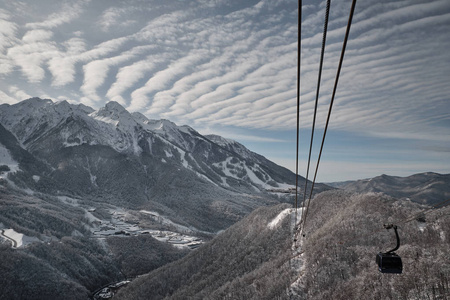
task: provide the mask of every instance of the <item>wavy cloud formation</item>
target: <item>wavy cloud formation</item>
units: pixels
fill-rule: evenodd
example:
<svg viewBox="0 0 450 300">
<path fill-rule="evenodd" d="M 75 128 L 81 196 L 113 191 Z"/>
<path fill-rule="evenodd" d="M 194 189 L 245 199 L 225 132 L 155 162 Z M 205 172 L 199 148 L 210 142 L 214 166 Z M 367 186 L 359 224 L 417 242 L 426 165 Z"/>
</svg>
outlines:
<svg viewBox="0 0 450 300">
<path fill-rule="evenodd" d="M 50 5 L 27 1 L 3 3 L 0 9 L 0 102 L 21 101 L 26 95 L 43 96 L 80 102 L 99 108 L 111 100 L 117 101 L 130 110 L 142 112 L 151 118 L 167 118 L 179 123 L 187 123 L 199 129 L 226 126 L 248 130 L 290 131 L 296 128 L 297 9 L 295 1 L 282 0 L 220 1 L 155 1 L 99 2 L 82 0 Z M 450 104 L 450 63 L 450 38 L 450 2 L 446 0 L 383 1 L 360 1 L 357 5 L 331 120 L 332 129 L 354 135 L 428 141 L 450 141 Z M 325 2 L 304 1 L 302 30 L 301 127 L 307 130 L 311 126 L 320 53 Z M 317 127 L 322 130 L 326 118 L 349 11 L 350 2 L 331 3 L 330 18 L 320 96 Z"/>
</svg>

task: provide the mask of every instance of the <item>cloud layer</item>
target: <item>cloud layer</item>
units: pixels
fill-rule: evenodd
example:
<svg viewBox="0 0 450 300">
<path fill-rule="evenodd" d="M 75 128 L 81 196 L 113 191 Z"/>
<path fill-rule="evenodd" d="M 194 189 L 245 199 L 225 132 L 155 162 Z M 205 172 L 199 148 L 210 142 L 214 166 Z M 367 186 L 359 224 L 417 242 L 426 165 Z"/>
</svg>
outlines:
<svg viewBox="0 0 450 300">
<path fill-rule="evenodd" d="M 284 0 L 238 1 L 126 1 L 80 1 L 47 4 L 32 1 L 0 3 L 0 103 L 14 103 L 32 95 L 81 102 L 96 108 L 111 100 L 117 101 L 132 111 L 139 111 L 151 118 L 166 118 L 198 128 L 221 126 L 282 131 L 295 129 L 296 107 L 297 8 L 295 1 Z M 366 136 L 441 141 L 450 141 L 450 84 L 450 38 L 450 3 L 446 0 L 417 0 L 383 1 L 360 1 L 357 5 L 330 125 L 333 129 Z M 312 121 L 324 15 L 324 3 L 304 0 L 302 33 L 301 128 L 309 128 Z M 331 4 L 330 20 L 322 78 L 317 127 L 323 129 L 332 90 L 350 5 L 346 0 Z"/>
</svg>

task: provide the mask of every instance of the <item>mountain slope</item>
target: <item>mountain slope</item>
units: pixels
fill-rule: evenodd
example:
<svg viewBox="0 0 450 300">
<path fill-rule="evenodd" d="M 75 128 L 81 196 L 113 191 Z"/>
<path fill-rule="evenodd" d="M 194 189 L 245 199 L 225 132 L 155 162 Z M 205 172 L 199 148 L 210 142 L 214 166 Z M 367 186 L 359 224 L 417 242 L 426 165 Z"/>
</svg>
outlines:
<svg viewBox="0 0 450 300">
<path fill-rule="evenodd" d="M 162 243 L 147 235 L 141 236 L 97 238 L 91 234 L 92 223 L 83 207 L 75 202 L 63 201 L 64 197 L 55 197 L 37 193 L 29 195 L 20 192 L 6 184 L 0 184 L 0 231 L 13 231 L 21 240 L 20 245 L 12 245 L 10 241 L 0 238 L 0 277 L 0 299 L 87 299 L 93 291 L 111 282 L 123 280 L 125 275 L 134 276 L 146 273 L 167 263 L 180 258 L 186 254 L 186 250 L 180 250 L 167 243 Z"/>
<path fill-rule="evenodd" d="M 427 204 L 435 204 L 450 198 L 450 174 L 441 174 L 428 172 L 413 175 L 406 177 L 402 177 L 383 175 L 375 177 L 371 179 L 360 180 L 346 183 L 340 186 L 340 188 L 353 192 L 367 193 L 368 192 L 382 192 L 393 197 L 402 199 L 408 198 L 415 202 Z"/>
<path fill-rule="evenodd" d="M 26 190 L 32 189 L 41 192 L 47 192 L 58 188 L 58 183 L 51 179 L 49 175 L 52 171 L 50 166 L 38 159 L 21 146 L 13 134 L 6 129 L 1 123 L 0 126 L 0 151 L 2 154 L 0 158 L 0 165 L 8 166 L 9 171 L 1 176 L 5 178 L 9 178 L 9 182 L 17 185 Z M 51 186 L 50 190 L 47 188 Z"/>
<path fill-rule="evenodd" d="M 290 206 L 284 205 L 260 208 L 219 235 L 214 239 L 182 259 L 163 267 L 137 279 L 124 289 L 119 292 L 115 298 L 120 299 L 273 299 L 288 299 L 286 291 L 290 281 L 289 272 L 289 259 L 291 242 L 290 217 L 282 213 Z M 286 217 L 277 219 L 278 214 Z"/>
<path fill-rule="evenodd" d="M 356 194 L 334 189 L 317 195 L 311 203 L 304 234 L 297 243 L 297 255 L 292 259 L 292 235 L 289 224 L 289 217 L 282 218 L 284 206 L 260 208 L 219 235 L 213 240 L 187 256 L 137 279 L 116 295 L 117 299 L 309 299 L 434 299 L 444 299 L 449 292 L 448 280 L 450 273 L 449 254 L 450 230 L 449 207 L 431 211 L 417 219 L 409 217 L 418 215 L 425 207 L 407 200 L 400 200 L 378 193 Z M 396 244 L 395 233 L 383 229 L 383 224 L 391 222 L 398 225 L 401 244 L 397 252 L 403 259 L 403 275 L 381 274 L 375 262 L 376 254 L 393 248 Z"/>
<path fill-rule="evenodd" d="M 131 114 L 116 102 L 110 102 L 97 111 L 82 105 L 72 105 L 65 101 L 55 103 L 47 99 L 32 98 L 14 105 L 0 104 L 0 123 L 15 135 L 22 147 L 50 170 L 41 171 L 55 183 L 46 185 L 47 191 L 54 194 L 63 192 L 94 201 L 105 202 L 136 210 L 143 209 L 155 211 L 181 224 L 203 230 L 214 231 L 226 228 L 259 206 L 288 201 L 266 192 L 268 188 L 288 189 L 296 179 L 293 173 L 246 149 L 243 145 L 215 136 L 203 136 L 188 126 L 178 126 L 168 120 L 150 120 L 138 113 Z M 330 189 L 323 185 L 318 185 L 316 191 Z"/>
<path fill-rule="evenodd" d="M 303 290 L 307 293 L 305 299 L 444 299 L 449 292 L 450 264 L 448 258 L 450 254 L 450 207 L 433 210 L 428 210 L 426 214 L 419 214 L 425 207 L 407 200 L 400 200 L 378 193 L 357 194 L 335 190 L 322 193 L 312 201 L 305 232 L 306 236 L 302 242 L 306 271 L 300 278 L 303 283 Z M 383 224 L 397 224 L 400 238 L 400 247 L 396 252 L 403 259 L 403 275 L 381 274 L 374 259 L 378 252 L 385 252 L 395 247 L 396 239 L 393 231 L 384 229 Z"/>
</svg>

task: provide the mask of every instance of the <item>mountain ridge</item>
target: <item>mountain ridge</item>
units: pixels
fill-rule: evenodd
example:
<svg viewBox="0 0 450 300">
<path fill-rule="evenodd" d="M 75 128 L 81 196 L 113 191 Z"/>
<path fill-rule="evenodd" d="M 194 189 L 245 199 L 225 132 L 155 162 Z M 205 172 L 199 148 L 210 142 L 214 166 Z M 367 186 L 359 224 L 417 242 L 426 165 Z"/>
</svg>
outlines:
<svg viewBox="0 0 450 300">
<path fill-rule="evenodd" d="M 450 198 L 450 174 L 441 174 L 433 172 L 425 172 L 404 177 L 396 176 L 392 176 L 384 174 L 368 179 L 364 179 L 353 181 L 348 181 L 340 183 L 330 183 L 328 184 L 334 187 L 339 188 L 352 192 L 364 193 L 373 192 L 381 192 L 393 197 L 401 199 L 408 199 L 414 202 L 433 205 Z"/>
<path fill-rule="evenodd" d="M 405 194 L 400 195 L 401 201 L 380 193 L 392 193 L 392 186 L 406 186 L 407 193 L 421 188 L 422 198 L 445 190 L 447 175 L 432 173 L 416 174 L 405 179 L 383 175 L 362 182 L 361 188 L 354 193 L 316 184 L 316 193 L 324 191 L 312 199 L 308 222 L 295 259 L 292 255 L 292 217 L 288 217 L 293 195 L 278 192 L 291 188 L 296 175 L 246 148 L 240 143 L 215 135 L 202 135 L 189 126 L 178 126 L 168 120 L 151 120 L 138 113 L 130 114 L 116 102 L 96 111 L 85 106 L 34 98 L 14 106 L 0 104 L 0 229 L 14 232 L 29 239 L 18 250 L 6 240 L 0 238 L 0 249 L 3 254 L 0 271 L 5 279 L 0 285 L 0 290 L 12 299 L 54 299 L 69 296 L 82 300 L 95 290 L 109 283 L 124 279 L 124 274 L 142 275 L 116 296 L 126 299 L 184 299 L 188 295 L 194 298 L 237 299 L 326 299 L 386 299 L 397 291 L 386 286 L 400 287 L 402 295 L 394 299 L 405 299 L 419 287 L 445 294 L 449 291 L 444 279 L 448 277 L 448 231 L 448 207 L 429 211 L 419 216 L 426 206 L 407 200 Z M 416 257 L 422 271 L 433 265 L 430 279 L 420 283 L 415 264 L 405 264 L 405 274 L 390 283 L 390 279 L 377 274 L 373 254 L 392 242 L 392 235 L 382 234 L 364 238 L 387 221 L 411 219 L 399 228 L 403 243 L 398 253 Z M 180 249 L 159 241 L 149 234 L 150 229 L 160 232 L 169 229 L 179 232 L 189 231 L 198 238 L 214 239 L 193 251 Z M 121 231 L 123 225 L 146 229 L 133 235 L 131 227 Z M 427 252 L 431 242 L 438 259 Z M 375 283 L 367 290 L 367 279 Z"/>
<path fill-rule="evenodd" d="M 291 201 L 288 195 L 281 196 L 266 191 L 273 188 L 292 188 L 295 181 L 295 174 L 260 155 L 249 150 L 240 143 L 216 136 L 204 136 L 187 125 L 179 126 L 168 120 L 152 120 L 139 113 L 130 113 L 117 102 L 109 102 L 97 111 L 83 105 L 74 105 L 66 101 L 54 102 L 50 99 L 30 98 L 14 105 L 0 104 L 0 123 L 15 136 L 23 148 L 51 169 L 47 175 L 56 183 L 45 190 L 55 193 L 64 191 L 96 201 L 104 201 L 134 209 L 153 210 L 170 217 L 182 224 L 189 224 L 202 230 L 218 231 L 225 228 L 259 206 Z M 317 192 L 330 188 L 320 184 L 315 186 Z M 28 178 L 39 174 L 27 174 Z"/>
</svg>

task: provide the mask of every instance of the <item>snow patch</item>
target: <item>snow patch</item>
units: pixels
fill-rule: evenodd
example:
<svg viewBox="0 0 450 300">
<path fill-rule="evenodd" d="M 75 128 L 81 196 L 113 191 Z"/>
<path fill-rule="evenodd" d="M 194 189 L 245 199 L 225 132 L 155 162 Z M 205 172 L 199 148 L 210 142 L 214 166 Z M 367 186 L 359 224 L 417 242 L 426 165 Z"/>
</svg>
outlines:
<svg viewBox="0 0 450 300">
<path fill-rule="evenodd" d="M 247 174 L 247 175 L 252 182 L 256 184 L 260 185 L 264 187 L 267 187 L 266 183 L 259 179 L 251 169 L 246 166 L 248 165 L 244 165 L 245 170 L 246 168 Z"/>
<path fill-rule="evenodd" d="M 418 226 L 419 230 L 423 233 L 425 230 L 426 224 L 424 223 L 419 223 Z"/>
<path fill-rule="evenodd" d="M 266 189 L 272 189 L 275 187 L 267 182 L 275 182 L 257 163 L 254 167 L 249 167 L 243 162 L 239 161 L 234 163 L 231 161 L 237 159 L 229 156 L 226 160 L 219 163 L 213 163 L 213 166 L 222 170 L 222 171 L 227 177 L 231 177 L 240 180 L 244 179 L 237 175 L 244 171 L 249 180 L 256 185 Z M 278 189 L 283 189 L 288 190 L 289 188 L 293 188 L 296 186 L 289 184 L 276 182 L 277 188 Z M 264 177 L 265 181 L 261 180 L 254 172 L 260 172 Z"/>
<path fill-rule="evenodd" d="M 75 207 L 79 207 L 80 206 L 77 199 L 72 198 L 65 196 L 57 196 L 58 199 L 64 203 Z"/>
<path fill-rule="evenodd" d="M 222 177 L 221 175 L 220 179 L 221 177 L 222 185 L 226 187 L 230 187 L 230 186 L 227 182 L 227 178 L 226 177 Z"/>
<path fill-rule="evenodd" d="M 66 148 L 78 146 L 82 145 L 82 143 L 80 142 L 74 142 L 70 143 L 66 141 L 64 143 L 63 141 L 63 146 Z"/>
<path fill-rule="evenodd" d="M 97 178 L 94 174 L 93 176 L 90 172 L 90 179 L 92 184 L 96 186 L 97 186 L 96 180 Z"/>
<path fill-rule="evenodd" d="M 90 211 L 85 211 L 85 216 L 89 221 L 89 222 L 93 223 L 94 222 L 100 222 L 100 223 L 103 221 L 93 215 Z"/>
<path fill-rule="evenodd" d="M 97 120 L 101 122 L 111 124 L 115 127 L 117 126 L 119 122 L 118 120 L 114 120 L 109 117 L 102 116 L 98 116 L 91 114 L 92 117 Z"/>
<path fill-rule="evenodd" d="M 186 152 L 178 148 L 177 149 L 181 156 L 181 160 L 184 167 L 189 169 L 189 164 L 187 160 L 185 158 Z"/>
<path fill-rule="evenodd" d="M 306 284 L 305 279 L 306 260 L 303 251 L 303 238 L 296 235 L 300 232 L 297 231 L 297 233 L 294 238 L 291 248 L 292 253 L 292 257 L 290 261 L 291 270 L 293 273 L 296 280 L 290 285 L 289 290 L 289 294 L 295 299 L 306 299 L 306 295 L 304 293 Z M 297 229 L 296 227 L 302 215 L 303 209 L 294 209 L 293 207 L 292 212 L 294 216 L 291 219 L 291 231 L 294 233 Z M 297 214 L 297 217 L 294 215 Z"/>
<path fill-rule="evenodd" d="M 192 131 L 191 127 L 187 126 L 188 125 L 184 125 L 179 127 L 178 126 L 178 130 L 182 132 L 187 134 L 191 134 L 191 129 Z"/>
<path fill-rule="evenodd" d="M 279 226 L 279 224 L 283 221 L 285 217 L 289 215 L 293 212 L 294 212 L 294 209 L 290 208 L 288 208 L 279 213 L 277 217 L 276 217 L 268 224 L 268 228 L 271 229 L 273 229 Z"/>
<path fill-rule="evenodd" d="M 159 217 L 160 215 L 159 213 L 151 211 L 144 210 L 140 210 L 141 213 L 148 214 L 150 215 Z"/>
<path fill-rule="evenodd" d="M 213 163 L 213 167 L 214 166 L 218 168 L 221 168 L 223 173 L 228 177 L 231 177 L 237 179 L 242 179 L 232 173 L 234 172 L 242 170 L 243 168 L 240 163 L 233 163 L 230 161 L 234 159 L 232 157 L 228 157 L 225 161 L 218 163 Z"/>
<path fill-rule="evenodd" d="M 14 229 L 6 229 L 5 231 L 4 229 L 3 235 L 9 238 L 10 239 L 15 241 L 15 246 L 13 247 L 21 247 L 23 243 L 22 238 L 23 240 L 24 235 L 15 231 Z"/>
<path fill-rule="evenodd" d="M 167 158 L 169 158 L 173 157 L 173 154 L 165 149 L 164 150 L 164 151 L 166 155 Z"/>
<path fill-rule="evenodd" d="M 277 182 L 278 187 L 276 188 L 279 189 L 284 189 L 286 190 L 293 189 L 294 191 L 295 194 L 295 185 L 292 184 L 282 183 Z"/>
<path fill-rule="evenodd" d="M 0 230 L 0 235 L 12 242 L 12 247 L 15 248 L 23 247 L 31 243 L 40 241 L 38 238 L 34 237 L 30 237 L 18 232 L 17 232 L 13 229 L 6 229 L 4 230 Z"/>
<path fill-rule="evenodd" d="M 9 150 L 1 144 L 0 145 L 0 165 L 6 165 L 9 167 L 10 171 L 7 171 L 6 174 L 10 172 L 13 173 L 17 172 L 19 170 L 19 166 L 18 162 L 15 161 L 10 154 Z"/>
</svg>

